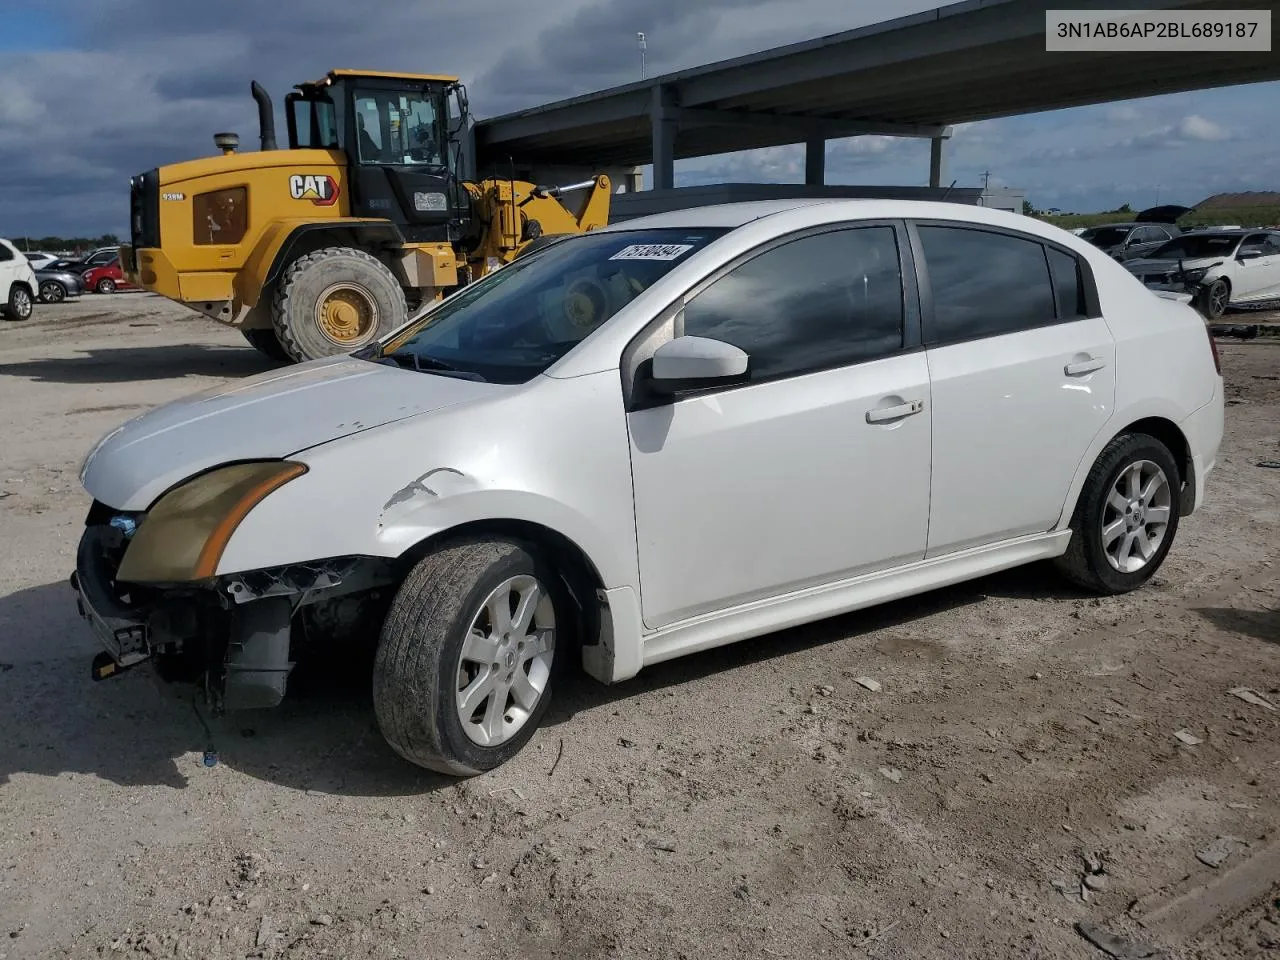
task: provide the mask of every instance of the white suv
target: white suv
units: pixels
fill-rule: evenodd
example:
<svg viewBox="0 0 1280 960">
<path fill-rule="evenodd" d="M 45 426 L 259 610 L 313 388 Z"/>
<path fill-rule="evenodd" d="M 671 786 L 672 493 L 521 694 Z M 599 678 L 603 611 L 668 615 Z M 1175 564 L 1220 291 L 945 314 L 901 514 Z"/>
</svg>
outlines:
<svg viewBox="0 0 1280 960">
<path fill-rule="evenodd" d="M 291 668 L 316 642 L 377 645 L 372 678 L 376 716 L 389 743 L 411 762 L 462 776 L 496 767 L 532 737 L 560 671 L 577 662 L 603 683 L 623 681 L 650 664 L 1046 558 L 1078 585 L 1104 594 L 1132 590 L 1151 578 L 1173 543 L 1179 520 L 1200 506 L 1223 432 L 1223 384 L 1204 321 L 1183 301 L 1149 292 L 1115 260 L 1067 232 L 1016 214 L 952 204 L 850 199 L 725 205 L 648 217 L 552 243 L 430 307 L 384 340 L 355 353 L 261 375 L 152 410 L 109 434 L 87 457 L 80 476 L 93 498 L 73 578 L 81 609 L 108 648 L 94 667 L 101 676 L 150 658 L 165 677 L 201 681 L 222 710 L 279 703 Z"/>
<path fill-rule="evenodd" d="M 8 320 L 27 320 L 31 315 L 38 285 L 31 264 L 22 252 L 8 240 L 0 238 L 0 311 Z"/>
</svg>

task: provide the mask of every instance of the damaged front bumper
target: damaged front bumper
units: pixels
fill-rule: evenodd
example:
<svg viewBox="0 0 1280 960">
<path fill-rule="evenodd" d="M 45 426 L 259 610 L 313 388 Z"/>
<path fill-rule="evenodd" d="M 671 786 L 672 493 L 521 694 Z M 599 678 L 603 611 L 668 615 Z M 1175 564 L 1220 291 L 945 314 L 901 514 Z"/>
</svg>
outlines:
<svg viewBox="0 0 1280 960">
<path fill-rule="evenodd" d="M 341 618 L 349 626 L 366 622 L 359 599 L 351 611 L 349 599 L 391 580 L 391 571 L 379 563 L 358 559 L 336 560 L 246 573 L 197 584 L 151 585 L 122 584 L 114 579 L 128 537 L 124 530 L 99 521 L 87 523 L 78 548 L 76 569 L 70 578 L 80 616 L 88 623 L 106 652 L 93 661 L 93 678 L 101 680 L 150 660 L 162 680 L 202 684 L 216 712 L 273 707 L 282 702 L 295 661 L 295 625 L 301 618 L 330 627 Z"/>
</svg>

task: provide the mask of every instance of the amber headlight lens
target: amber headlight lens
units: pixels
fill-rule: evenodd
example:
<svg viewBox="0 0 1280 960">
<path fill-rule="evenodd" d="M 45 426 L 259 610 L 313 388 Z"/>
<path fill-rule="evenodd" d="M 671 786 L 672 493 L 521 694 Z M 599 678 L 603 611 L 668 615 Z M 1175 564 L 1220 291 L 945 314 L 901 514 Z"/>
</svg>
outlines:
<svg viewBox="0 0 1280 960">
<path fill-rule="evenodd" d="M 130 542 L 117 573 L 117 579 L 130 582 L 189 582 L 213 577 L 227 542 L 246 515 L 270 493 L 308 471 L 304 464 L 284 460 L 231 465 L 203 474 L 163 495 L 147 513 Z"/>
</svg>

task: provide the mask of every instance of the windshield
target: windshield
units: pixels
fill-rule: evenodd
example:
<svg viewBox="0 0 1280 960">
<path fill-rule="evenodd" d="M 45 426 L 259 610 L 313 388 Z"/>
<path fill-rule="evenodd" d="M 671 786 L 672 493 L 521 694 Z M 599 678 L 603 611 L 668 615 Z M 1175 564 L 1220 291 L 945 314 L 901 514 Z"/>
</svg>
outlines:
<svg viewBox="0 0 1280 960">
<path fill-rule="evenodd" d="M 453 373 L 500 383 L 523 383 L 545 370 L 660 278 L 727 231 L 723 229 L 654 229 L 592 233 L 568 238 L 504 266 L 471 286 L 465 287 L 397 334 L 374 359 L 425 372 Z"/>
<path fill-rule="evenodd" d="M 388 91 L 364 91 L 357 94 L 355 101 L 359 162 L 366 164 L 415 165 L 445 166 L 446 141 L 444 121 L 443 98 L 439 93 L 411 93 Z"/>
<path fill-rule="evenodd" d="M 1242 239 L 1242 235 L 1224 234 L 1194 234 L 1179 237 L 1159 247 L 1148 256 L 1153 259 L 1195 259 L 1217 257 L 1229 257 Z"/>
<path fill-rule="evenodd" d="M 1085 230 L 1081 237 L 1085 240 L 1095 245 L 1103 247 L 1114 246 L 1123 242 L 1129 232 L 1130 227 L 1099 227 Z"/>
</svg>

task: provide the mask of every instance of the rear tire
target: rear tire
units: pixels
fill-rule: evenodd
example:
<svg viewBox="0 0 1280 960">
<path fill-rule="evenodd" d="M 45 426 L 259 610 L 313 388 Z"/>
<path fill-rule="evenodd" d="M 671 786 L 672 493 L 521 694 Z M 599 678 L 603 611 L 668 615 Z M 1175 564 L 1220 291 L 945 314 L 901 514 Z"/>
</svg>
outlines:
<svg viewBox="0 0 1280 960">
<path fill-rule="evenodd" d="M 370 254 L 354 248 L 328 247 L 300 257 L 287 268 L 275 294 L 272 321 L 279 343 L 290 359 L 300 362 L 349 353 L 397 328 L 408 318 L 404 291 L 389 268 Z"/>
<path fill-rule="evenodd" d="M 3 308 L 2 312 L 7 319 L 15 321 L 24 321 L 30 318 L 33 308 L 31 292 L 22 284 L 16 283 L 11 286 L 7 301 Z"/>
<path fill-rule="evenodd" d="M 567 663 L 572 614 L 567 592 L 553 570 L 529 548 L 507 540 L 483 538 L 444 547 L 420 560 L 401 586 L 384 623 L 373 674 L 373 698 L 377 721 L 386 740 L 399 755 L 419 766 L 454 776 L 470 776 L 495 768 L 516 755 L 532 737 L 551 700 L 553 683 Z M 488 612 L 504 609 L 511 615 L 505 620 Z M 522 604 L 528 608 L 521 623 Z"/>
<path fill-rule="evenodd" d="M 117 285 L 111 278 L 105 278 L 98 281 L 95 288 L 98 293 L 103 294 L 111 294 L 115 292 Z"/>
<path fill-rule="evenodd" d="M 1081 491 L 1071 523 L 1072 536 L 1066 553 L 1054 561 L 1067 580 L 1089 591 L 1102 594 L 1120 594 L 1136 589 L 1156 574 L 1171 547 L 1178 529 L 1181 473 L 1175 459 L 1165 444 L 1150 435 L 1137 433 L 1118 436 L 1105 447 L 1094 464 Z"/>
<path fill-rule="evenodd" d="M 249 344 L 261 353 L 273 360 L 283 363 L 288 363 L 292 360 L 280 343 L 274 329 L 268 328 L 259 328 L 255 329 L 242 329 L 241 332 Z"/>
</svg>

